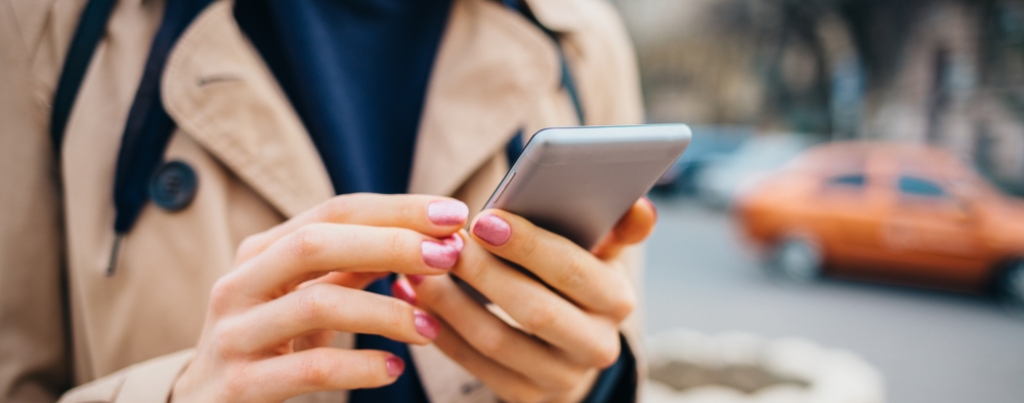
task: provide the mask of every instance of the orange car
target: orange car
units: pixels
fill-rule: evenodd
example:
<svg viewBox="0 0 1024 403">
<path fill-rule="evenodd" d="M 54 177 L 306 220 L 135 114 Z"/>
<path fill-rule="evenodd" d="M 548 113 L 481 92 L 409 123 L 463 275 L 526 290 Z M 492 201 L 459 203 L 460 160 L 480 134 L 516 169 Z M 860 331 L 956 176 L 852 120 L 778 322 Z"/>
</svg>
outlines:
<svg viewBox="0 0 1024 403">
<path fill-rule="evenodd" d="M 737 216 L 745 233 L 766 251 L 770 266 L 789 276 L 799 279 L 810 279 L 822 274 L 972 292 L 987 291 L 993 286 L 1016 303 L 1024 303 L 1024 203 L 1003 195 L 949 152 L 937 148 L 908 144 L 873 142 L 841 142 L 824 145 L 808 150 L 789 165 L 755 184 L 740 195 L 735 205 Z"/>
</svg>

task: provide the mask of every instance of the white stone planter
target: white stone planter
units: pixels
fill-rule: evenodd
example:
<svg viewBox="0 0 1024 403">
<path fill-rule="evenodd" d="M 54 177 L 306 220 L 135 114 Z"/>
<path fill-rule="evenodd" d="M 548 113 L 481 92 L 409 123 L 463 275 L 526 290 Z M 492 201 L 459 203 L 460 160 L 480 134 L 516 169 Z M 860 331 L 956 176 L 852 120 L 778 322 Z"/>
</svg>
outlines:
<svg viewBox="0 0 1024 403">
<path fill-rule="evenodd" d="M 659 334 L 649 339 L 648 347 L 650 379 L 644 386 L 643 403 L 883 403 L 885 399 L 883 378 L 876 369 L 851 352 L 824 348 L 811 341 L 798 339 L 765 340 L 752 334 L 735 333 L 710 336 L 688 331 L 675 330 Z"/>
</svg>

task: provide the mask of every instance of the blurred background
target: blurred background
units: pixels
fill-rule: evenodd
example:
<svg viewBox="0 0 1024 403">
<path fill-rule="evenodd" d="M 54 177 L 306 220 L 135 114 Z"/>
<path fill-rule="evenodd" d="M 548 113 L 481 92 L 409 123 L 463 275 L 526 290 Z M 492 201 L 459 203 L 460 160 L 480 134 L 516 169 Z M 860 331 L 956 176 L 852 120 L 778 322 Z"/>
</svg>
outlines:
<svg viewBox="0 0 1024 403">
<path fill-rule="evenodd" d="M 645 325 L 653 340 L 652 379 L 659 380 L 648 401 L 908 402 L 1024 402 L 1024 222 L 1024 152 L 1024 0 L 614 0 L 636 44 L 649 122 L 686 122 L 695 130 L 691 147 L 651 193 L 662 219 L 648 247 Z M 685 349 L 704 345 L 704 352 Z"/>
</svg>

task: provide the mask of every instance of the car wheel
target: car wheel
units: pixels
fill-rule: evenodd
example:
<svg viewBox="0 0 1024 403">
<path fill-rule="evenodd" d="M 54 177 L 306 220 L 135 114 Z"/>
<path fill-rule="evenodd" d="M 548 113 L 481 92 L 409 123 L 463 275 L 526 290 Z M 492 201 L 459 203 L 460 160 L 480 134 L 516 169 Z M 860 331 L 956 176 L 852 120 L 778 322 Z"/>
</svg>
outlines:
<svg viewBox="0 0 1024 403">
<path fill-rule="evenodd" d="M 803 282 L 813 281 L 820 276 L 821 272 L 822 259 L 820 250 L 817 246 L 805 239 L 799 238 L 787 238 L 776 247 L 772 261 L 773 268 L 779 273 L 791 279 Z"/>
<path fill-rule="evenodd" d="M 1020 309 L 1024 308 L 1024 260 L 1017 260 L 1008 267 L 1003 273 L 1000 283 L 1000 292 L 1005 301 L 1013 308 Z"/>
</svg>

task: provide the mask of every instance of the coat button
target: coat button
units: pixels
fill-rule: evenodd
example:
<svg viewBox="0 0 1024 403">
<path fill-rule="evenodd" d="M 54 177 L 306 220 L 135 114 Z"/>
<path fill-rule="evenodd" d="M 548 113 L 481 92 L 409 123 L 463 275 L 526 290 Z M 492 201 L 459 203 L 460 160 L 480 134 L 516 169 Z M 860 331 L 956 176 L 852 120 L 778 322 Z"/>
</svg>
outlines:
<svg viewBox="0 0 1024 403">
<path fill-rule="evenodd" d="M 161 166 L 156 172 L 150 182 L 149 191 L 151 199 L 156 204 L 168 211 L 178 211 L 188 206 L 194 198 L 198 188 L 198 182 L 195 170 L 182 161 L 170 161 Z"/>
</svg>

